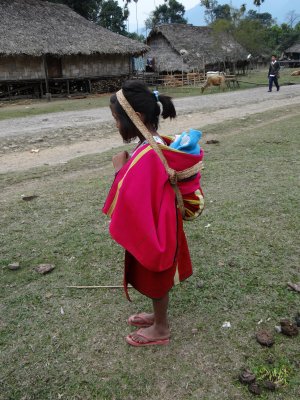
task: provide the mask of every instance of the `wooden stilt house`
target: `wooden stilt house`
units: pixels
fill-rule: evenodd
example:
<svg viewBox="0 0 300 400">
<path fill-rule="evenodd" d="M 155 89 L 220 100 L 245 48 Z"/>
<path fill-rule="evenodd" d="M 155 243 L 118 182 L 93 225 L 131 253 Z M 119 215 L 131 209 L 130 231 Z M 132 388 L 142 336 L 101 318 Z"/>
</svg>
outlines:
<svg viewBox="0 0 300 400">
<path fill-rule="evenodd" d="M 27 91 L 34 93 L 38 96 L 42 96 L 47 92 L 62 92 L 68 94 L 73 88 L 90 91 L 94 81 L 102 80 L 112 82 L 117 79 L 130 75 L 132 66 L 132 57 L 144 54 L 149 48 L 144 44 L 130 39 L 112 32 L 89 21 L 76 13 L 67 6 L 40 0 L 0 0 L 0 97 L 17 93 L 21 94 Z"/>
<path fill-rule="evenodd" d="M 293 45 L 284 51 L 284 55 L 285 65 L 289 66 L 290 67 L 299 67 L 300 65 L 300 41 L 298 41 L 298 43 L 293 44 Z"/>
<path fill-rule="evenodd" d="M 211 27 L 203 27 L 186 24 L 164 24 L 156 27 L 151 31 L 147 39 L 147 43 L 151 49 L 147 54 L 147 58 L 152 60 L 153 70 L 159 72 L 173 72 L 178 71 L 189 72 L 197 70 L 204 71 L 208 69 L 219 70 L 232 69 L 236 68 L 238 64 L 246 63 L 248 53 L 231 35 L 224 33 L 217 34 Z"/>
</svg>

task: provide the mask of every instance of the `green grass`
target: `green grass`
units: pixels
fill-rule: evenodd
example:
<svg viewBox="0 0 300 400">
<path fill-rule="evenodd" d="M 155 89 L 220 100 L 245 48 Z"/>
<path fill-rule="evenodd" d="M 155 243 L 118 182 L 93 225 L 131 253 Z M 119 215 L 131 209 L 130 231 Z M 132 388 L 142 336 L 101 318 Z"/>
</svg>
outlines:
<svg viewBox="0 0 300 400">
<path fill-rule="evenodd" d="M 293 371 L 289 365 L 289 361 L 287 364 L 282 362 L 275 365 L 257 366 L 254 370 L 255 375 L 258 382 L 269 381 L 273 382 L 279 387 L 287 386 L 289 382 L 289 378 L 293 372 Z"/>
<path fill-rule="evenodd" d="M 220 140 L 220 145 L 203 145 L 206 154 L 202 182 L 206 197 L 206 210 L 199 220 L 185 225 L 194 266 L 194 276 L 171 291 L 170 318 L 172 337 L 170 347 L 133 349 L 125 344 L 124 337 L 130 330 L 125 321 L 132 312 L 149 310 L 150 301 L 132 290 L 132 304 L 126 301 L 121 290 L 85 290 L 67 289 L 68 285 L 109 285 L 122 283 L 123 251 L 109 238 L 107 218 L 101 215 L 101 208 L 113 176 L 110 160 L 112 152 L 75 159 L 63 166 L 41 168 L 1 176 L 0 212 L 2 217 L 0 239 L 0 400 L 92 399 L 111 400 L 163 399 L 246 400 L 253 398 L 246 388 L 239 383 L 237 377 L 242 368 L 249 368 L 262 376 L 266 368 L 274 374 L 274 368 L 286 382 L 275 393 L 264 391 L 262 399 L 299 399 L 299 337 L 290 338 L 275 333 L 274 326 L 284 317 L 292 318 L 300 309 L 299 294 L 287 289 L 287 281 L 299 282 L 300 278 L 297 232 L 299 221 L 297 206 L 299 195 L 298 177 L 299 113 L 290 107 L 279 122 L 273 121 L 274 113 L 267 113 L 202 129 Z M 269 329 L 275 334 L 275 346 L 263 349 L 255 340 L 255 332 L 262 327 Z M 53 263 L 56 268 L 51 274 L 42 277 L 33 270 L 38 263 Z M 20 195 L 34 193 L 39 196 L 31 202 L 23 202 Z M 7 270 L 8 263 L 19 261 L 22 269 L 16 271 Z M 226 330 L 221 327 L 224 321 L 231 321 L 232 328 Z M 199 280 L 203 282 L 203 287 L 198 287 Z"/>
<path fill-rule="evenodd" d="M 267 76 L 269 70 L 263 69 L 261 70 L 250 70 L 246 76 L 239 76 L 238 79 L 240 83 L 241 88 L 255 87 L 255 85 L 264 85 L 268 86 L 268 80 Z M 300 82 L 299 76 L 291 76 L 291 73 L 295 71 L 295 68 L 281 68 L 280 72 L 279 85 L 286 85 L 291 83 L 294 84 L 299 84 Z"/>
<path fill-rule="evenodd" d="M 0 121 L 5 119 L 31 116 L 50 113 L 69 111 L 73 111 L 86 110 L 95 108 L 108 106 L 111 94 L 103 94 L 105 95 L 92 96 L 82 99 L 53 99 L 50 103 L 46 100 L 29 100 L 16 101 L 13 103 L 2 103 L 3 107 L 0 107 Z"/>
<path fill-rule="evenodd" d="M 54 99 L 50 102 L 43 100 L 28 100 L 16 101 L 12 103 L 0 103 L 0 121 L 6 119 L 31 116 L 56 112 L 86 110 L 95 108 L 108 106 L 111 94 L 102 94 L 104 95 L 90 96 L 84 99 Z M 250 72 L 245 76 L 238 76 L 238 80 L 240 81 L 240 88 L 231 88 L 231 90 L 238 90 L 251 88 L 257 85 L 264 85 L 267 87 L 268 83 L 266 70 L 255 70 Z M 198 96 L 202 94 L 198 87 L 187 86 L 175 88 L 166 88 L 159 86 L 159 91 L 164 94 L 170 95 L 171 97 L 176 98 L 191 96 Z M 290 73 L 296 69 L 284 68 L 281 72 L 280 84 L 296 83 L 300 83 L 300 76 L 292 77 Z M 210 90 L 205 92 L 205 94 L 212 94 L 219 93 L 219 88 L 211 88 Z"/>
</svg>

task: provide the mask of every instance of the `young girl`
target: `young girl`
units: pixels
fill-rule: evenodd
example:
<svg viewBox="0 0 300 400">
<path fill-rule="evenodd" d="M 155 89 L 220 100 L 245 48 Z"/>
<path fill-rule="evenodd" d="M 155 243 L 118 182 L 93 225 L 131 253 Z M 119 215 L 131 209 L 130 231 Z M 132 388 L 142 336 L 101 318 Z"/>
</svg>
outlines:
<svg viewBox="0 0 300 400">
<path fill-rule="evenodd" d="M 152 299 L 153 312 L 136 314 L 129 317 L 128 324 L 140 328 L 126 337 L 127 343 L 134 346 L 165 345 L 169 343 L 170 333 L 167 315 L 169 292 L 173 285 L 189 277 L 192 273 L 192 266 L 183 227 L 182 218 L 191 219 L 200 214 L 203 208 L 203 197 L 200 185 L 199 167 L 204 154 L 196 142 L 198 150 L 187 152 L 177 144 L 178 139 L 170 146 L 172 139 L 159 135 L 157 131 L 160 113 L 164 119 L 175 118 L 176 112 L 170 97 L 151 92 L 142 81 L 127 81 L 117 93 L 111 97 L 110 104 L 112 114 L 116 121 L 116 125 L 124 141 L 129 142 L 137 138 L 139 142 L 131 156 L 125 150 L 112 158 L 115 171 L 115 178 L 102 211 L 111 217 L 110 232 L 113 239 L 125 248 L 125 262 L 124 287 L 128 300 L 127 285 L 131 284 L 139 292 Z M 185 147 L 189 139 L 185 133 L 183 143 Z M 162 104 L 162 112 L 158 103 Z"/>
</svg>

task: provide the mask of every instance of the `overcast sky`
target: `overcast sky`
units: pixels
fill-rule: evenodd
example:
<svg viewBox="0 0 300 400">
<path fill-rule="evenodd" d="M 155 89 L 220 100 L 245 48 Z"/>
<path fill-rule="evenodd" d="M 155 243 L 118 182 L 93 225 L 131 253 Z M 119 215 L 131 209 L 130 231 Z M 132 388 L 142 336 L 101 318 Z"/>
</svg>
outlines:
<svg viewBox="0 0 300 400">
<path fill-rule="evenodd" d="M 130 15 L 129 18 L 129 31 L 137 31 L 137 25 L 139 29 L 145 26 L 145 21 L 149 16 L 152 11 L 159 5 L 164 4 L 164 0 L 138 0 L 136 4 L 133 0 L 129 6 Z M 300 0 L 265 0 L 265 1 L 260 8 L 256 8 L 253 4 L 253 0 L 218 0 L 218 4 L 222 4 L 226 3 L 231 5 L 236 8 L 240 7 L 244 2 L 247 6 L 247 10 L 251 9 L 255 9 L 259 12 L 270 12 L 272 15 L 272 7 L 271 3 L 276 2 L 276 6 L 279 2 L 284 8 L 284 5 L 289 6 L 287 7 L 286 11 L 293 9 L 298 13 L 300 13 Z M 186 11 L 200 4 L 200 0 L 177 0 L 184 5 Z M 122 7 L 124 6 L 124 0 L 118 0 L 119 5 Z M 137 12 L 137 20 L 136 17 L 136 10 Z M 203 15 L 204 13 L 204 7 L 203 9 Z M 288 8 L 290 6 L 292 8 Z"/>
<path fill-rule="evenodd" d="M 133 0 L 129 6 L 130 15 L 129 18 L 129 31 L 136 31 L 138 25 L 139 29 L 145 25 L 145 21 L 149 16 L 152 11 L 159 5 L 164 4 L 164 0 L 138 0 L 136 4 Z M 195 6 L 200 4 L 200 0 L 177 0 L 185 6 L 185 10 L 189 10 Z M 220 4 L 225 2 L 231 4 L 235 7 L 239 7 L 241 4 L 250 2 L 254 0 L 229 0 L 225 1 L 223 0 L 219 0 Z M 124 0 L 118 0 L 120 6 L 123 7 L 124 5 Z M 283 1 L 281 0 L 270 0 L 273 1 Z M 204 7 L 203 12 L 204 14 Z M 265 1 L 271 1 L 267 0 Z"/>
<path fill-rule="evenodd" d="M 132 0 L 132 4 L 129 5 L 130 16 L 129 17 L 130 31 L 135 30 L 137 25 L 136 20 L 136 12 L 137 10 L 138 24 L 139 28 L 145 25 L 144 22 L 149 16 L 152 11 L 159 5 L 164 4 L 164 0 L 138 0 L 136 4 L 133 0 Z M 200 4 L 200 0 L 182 0 L 184 1 L 177 0 L 182 4 L 183 4 L 186 10 L 191 8 L 198 4 Z M 124 5 L 124 0 L 118 0 L 120 6 L 123 7 Z"/>
</svg>

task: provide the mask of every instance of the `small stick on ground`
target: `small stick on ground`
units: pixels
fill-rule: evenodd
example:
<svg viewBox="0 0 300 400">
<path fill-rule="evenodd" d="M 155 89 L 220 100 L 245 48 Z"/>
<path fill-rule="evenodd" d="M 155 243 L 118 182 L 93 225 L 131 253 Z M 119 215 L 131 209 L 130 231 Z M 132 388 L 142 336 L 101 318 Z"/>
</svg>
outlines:
<svg viewBox="0 0 300 400">
<path fill-rule="evenodd" d="M 118 288 L 124 288 L 124 286 L 122 285 L 99 285 L 97 286 L 65 286 L 68 288 L 84 289 L 88 289 L 105 288 L 113 289 Z M 132 286 L 128 286 L 128 288 L 132 288 Z"/>
</svg>

